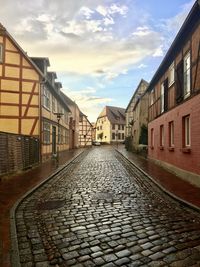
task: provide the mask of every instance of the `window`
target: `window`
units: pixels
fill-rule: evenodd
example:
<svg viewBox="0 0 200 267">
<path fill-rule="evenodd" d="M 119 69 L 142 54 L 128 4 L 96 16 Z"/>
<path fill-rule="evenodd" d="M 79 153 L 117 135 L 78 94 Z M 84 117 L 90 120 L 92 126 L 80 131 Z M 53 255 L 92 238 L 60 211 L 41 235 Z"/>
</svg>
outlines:
<svg viewBox="0 0 200 267">
<path fill-rule="evenodd" d="M 44 122 L 43 125 L 43 141 L 45 144 L 49 144 L 50 142 L 50 124 L 48 122 Z"/>
<path fill-rule="evenodd" d="M 121 133 L 118 133 L 118 140 L 121 140 Z"/>
<path fill-rule="evenodd" d="M 184 147 L 190 147 L 191 143 L 191 142 L 190 138 L 191 140 L 190 125 L 190 116 L 185 116 L 187 117 L 183 117 L 183 133 L 184 139 L 183 137 L 184 145 L 183 143 Z"/>
<path fill-rule="evenodd" d="M 52 112 L 56 112 L 56 100 L 54 96 L 52 96 Z"/>
<path fill-rule="evenodd" d="M 183 63 L 184 61 L 183 65 L 184 79 L 184 98 L 187 98 L 190 94 L 191 83 L 190 74 L 190 52 L 188 52 L 184 58 Z"/>
<path fill-rule="evenodd" d="M 154 129 L 152 127 L 151 132 L 151 148 L 155 147 L 154 146 Z"/>
<path fill-rule="evenodd" d="M 65 130 L 64 141 L 65 144 L 69 144 L 69 130 Z"/>
<path fill-rule="evenodd" d="M 0 63 L 4 62 L 3 61 L 3 46 L 4 45 L 0 44 Z"/>
<path fill-rule="evenodd" d="M 172 121 L 170 122 L 169 123 L 169 147 L 173 147 L 174 145 L 174 122 Z"/>
<path fill-rule="evenodd" d="M 112 124 L 112 129 L 115 130 L 115 124 Z"/>
<path fill-rule="evenodd" d="M 160 128 L 160 146 L 163 147 L 164 145 L 164 125 L 161 125 Z"/>
<path fill-rule="evenodd" d="M 63 128 L 59 127 L 58 130 L 58 144 L 63 144 Z"/>
<path fill-rule="evenodd" d="M 64 110 L 64 120 L 67 125 L 68 123 L 68 115 L 67 111 Z"/>
<path fill-rule="evenodd" d="M 118 130 L 121 130 L 121 125 L 118 125 Z"/>
<path fill-rule="evenodd" d="M 112 140 L 115 140 L 115 133 L 112 133 Z"/>
<path fill-rule="evenodd" d="M 124 137 L 124 133 L 122 133 L 122 140 L 126 139 Z"/>
<path fill-rule="evenodd" d="M 174 83 L 175 79 L 175 72 L 174 61 L 169 68 L 169 86 L 170 86 Z"/>
<path fill-rule="evenodd" d="M 124 125 L 122 125 L 122 130 L 124 130 Z"/>
<path fill-rule="evenodd" d="M 151 106 L 154 102 L 154 88 L 151 92 L 150 97 L 150 104 Z"/>
<path fill-rule="evenodd" d="M 50 93 L 45 86 L 43 89 L 43 103 L 44 107 L 47 107 L 45 108 L 50 109 Z"/>
<path fill-rule="evenodd" d="M 164 112 L 164 83 L 162 83 L 161 86 L 160 100 L 161 109 L 161 113 Z"/>
</svg>

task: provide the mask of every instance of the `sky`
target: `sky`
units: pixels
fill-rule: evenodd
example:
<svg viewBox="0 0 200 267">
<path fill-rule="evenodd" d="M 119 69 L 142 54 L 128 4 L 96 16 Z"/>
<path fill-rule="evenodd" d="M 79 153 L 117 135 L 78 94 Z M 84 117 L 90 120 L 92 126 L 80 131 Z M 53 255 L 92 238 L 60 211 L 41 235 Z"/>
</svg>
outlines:
<svg viewBox="0 0 200 267">
<path fill-rule="evenodd" d="M 126 108 L 134 92 L 142 78 L 149 82 L 160 64 L 164 56 L 195 1 L 191 0 L 142 0 L 36 0 L 0 0 L 0 21 L 28 55 L 35 57 L 48 57 L 51 65 L 48 71 L 55 71 L 63 87 L 63 91 L 74 101 L 75 101 L 91 122 L 95 121 L 105 105 L 115 106 Z"/>
</svg>

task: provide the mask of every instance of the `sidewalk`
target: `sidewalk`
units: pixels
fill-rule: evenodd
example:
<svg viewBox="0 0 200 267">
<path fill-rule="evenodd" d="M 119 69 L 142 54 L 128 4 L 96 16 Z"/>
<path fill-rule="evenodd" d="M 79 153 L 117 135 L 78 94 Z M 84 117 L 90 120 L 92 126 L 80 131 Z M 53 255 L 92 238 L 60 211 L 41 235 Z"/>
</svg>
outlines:
<svg viewBox="0 0 200 267">
<path fill-rule="evenodd" d="M 141 169 L 147 174 L 148 174 L 153 181 L 167 193 L 179 200 L 192 207 L 199 210 L 200 212 L 200 188 L 193 185 L 173 174 L 149 160 L 139 156 L 138 155 L 131 152 L 129 152 L 123 147 L 118 147 L 118 151 L 130 161 L 140 168 Z"/>
<path fill-rule="evenodd" d="M 10 248 L 10 210 L 16 201 L 21 197 L 28 191 L 43 181 L 51 175 L 57 168 L 55 160 L 50 160 L 31 170 L 12 176 L 8 179 L 0 181 L 0 266 L 5 267 L 10 267 L 10 256 L 9 252 Z M 64 153 L 60 155 L 59 167 L 67 163 L 74 157 L 81 153 L 85 149 L 74 149 L 76 150 L 71 150 Z"/>
</svg>

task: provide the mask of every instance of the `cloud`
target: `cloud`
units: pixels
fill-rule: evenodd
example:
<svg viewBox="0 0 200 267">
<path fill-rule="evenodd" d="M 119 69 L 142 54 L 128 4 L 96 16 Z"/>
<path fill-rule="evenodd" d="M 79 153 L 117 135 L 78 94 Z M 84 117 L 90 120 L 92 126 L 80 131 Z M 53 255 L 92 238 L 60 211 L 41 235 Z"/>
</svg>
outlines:
<svg viewBox="0 0 200 267">
<path fill-rule="evenodd" d="M 158 26 L 159 30 L 163 32 L 164 39 L 163 44 L 163 50 L 167 50 L 174 39 L 178 31 L 181 27 L 189 12 L 191 8 L 195 1 L 196 0 L 192 0 L 187 3 L 183 5 L 180 7 L 180 11 L 174 16 L 167 19 L 161 20 L 159 25 Z"/>
<path fill-rule="evenodd" d="M 131 21 L 124 20 L 126 16 L 130 15 L 128 6 L 110 1 L 100 0 L 77 0 L 69 1 L 61 0 L 57 1 L 51 0 L 35 0 L 27 5 L 24 0 L 16 0 L 16 7 L 14 13 L 13 0 L 7 0 L 0 11 L 0 15 L 6 22 L 17 40 L 28 53 L 31 56 L 42 56 L 49 57 L 54 70 L 82 75 L 95 74 L 106 76 L 108 80 L 115 78 L 125 69 L 129 69 L 129 66 L 136 65 L 147 56 L 155 54 L 157 50 L 161 47 L 161 35 L 148 27 L 147 25 L 138 27 L 132 34 L 128 34 L 122 37 L 118 32 L 118 28 L 115 28 L 115 24 L 122 20 L 126 23 Z M 6 10 L 5 14 L 2 10 Z M 12 14 L 10 22 L 9 18 Z"/>
<path fill-rule="evenodd" d="M 141 69 L 148 67 L 147 66 L 147 65 L 142 63 L 136 68 Z"/>
<path fill-rule="evenodd" d="M 98 96 L 97 90 L 94 88 L 87 88 L 80 90 L 76 91 L 72 89 L 65 89 L 63 90 L 71 99 L 77 103 L 81 111 L 85 114 L 87 114 L 88 117 L 91 122 L 95 122 L 99 114 L 105 105 L 112 103 L 115 100 L 112 98 L 110 98 Z"/>
</svg>

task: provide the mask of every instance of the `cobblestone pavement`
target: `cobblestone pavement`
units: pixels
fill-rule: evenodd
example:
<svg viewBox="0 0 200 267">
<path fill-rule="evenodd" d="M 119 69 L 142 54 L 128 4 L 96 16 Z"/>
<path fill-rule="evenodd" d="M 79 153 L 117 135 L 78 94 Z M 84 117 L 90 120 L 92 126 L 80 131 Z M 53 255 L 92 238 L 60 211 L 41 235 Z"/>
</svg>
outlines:
<svg viewBox="0 0 200 267">
<path fill-rule="evenodd" d="M 166 196 L 138 171 L 124 161 L 118 153 L 108 147 L 99 147 L 86 152 L 64 171 L 41 187 L 21 203 L 16 212 L 16 222 L 21 266 L 25 267 L 34 266 L 38 267 L 57 266 L 65 267 L 69 266 L 82 267 L 102 266 L 106 267 L 123 266 L 148 266 L 195 267 L 200 266 L 200 218 L 199 214 L 188 209 Z"/>
</svg>

